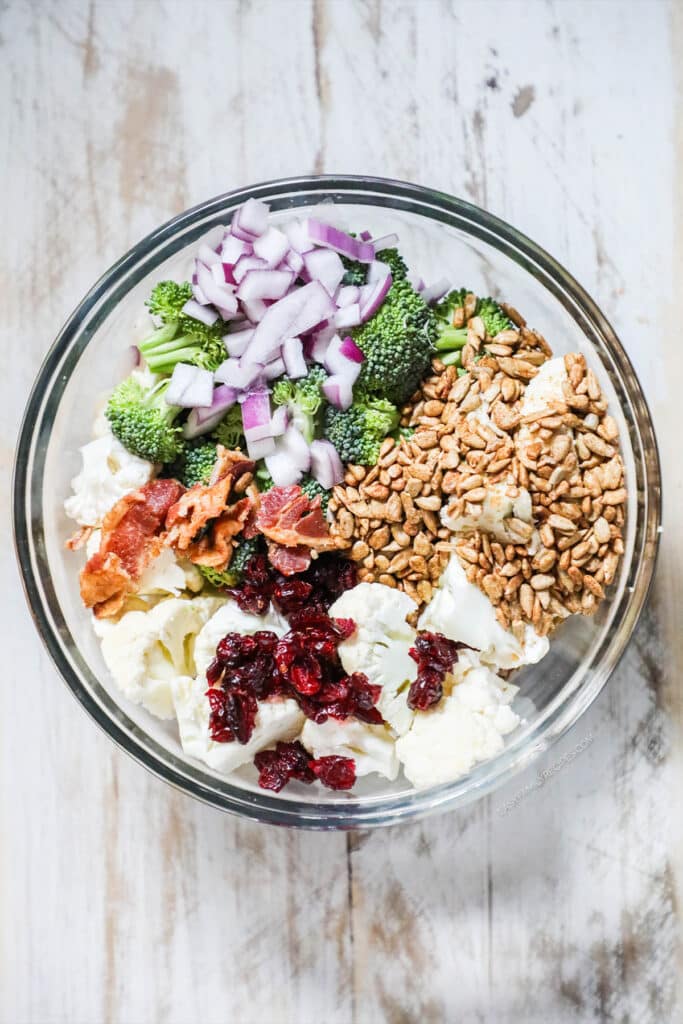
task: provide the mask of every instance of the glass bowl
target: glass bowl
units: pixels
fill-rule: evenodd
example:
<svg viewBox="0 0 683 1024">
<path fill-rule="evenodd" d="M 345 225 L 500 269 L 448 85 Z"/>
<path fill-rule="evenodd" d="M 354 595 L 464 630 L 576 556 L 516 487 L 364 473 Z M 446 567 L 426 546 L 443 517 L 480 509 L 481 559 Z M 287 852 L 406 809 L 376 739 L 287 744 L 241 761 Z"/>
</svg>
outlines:
<svg viewBox="0 0 683 1024">
<path fill-rule="evenodd" d="M 152 772 L 185 792 L 219 808 L 269 823 L 325 829 L 386 825 L 464 804 L 490 792 L 541 754 L 576 721 L 601 691 L 626 645 L 645 601 L 654 567 L 660 523 L 660 473 L 653 425 L 635 372 L 612 328 L 590 297 L 554 259 L 509 225 L 464 201 L 423 187 L 381 179 L 339 176 L 280 180 L 219 196 L 176 217 L 141 241 L 96 283 L 66 323 L 41 368 L 27 406 L 17 449 L 13 497 L 16 546 L 27 598 L 38 629 L 58 670 L 79 702 L 111 738 Z M 445 275 L 479 293 L 506 297 L 548 340 L 556 353 L 581 350 L 601 381 L 620 429 L 629 495 L 624 555 L 619 575 L 595 618 L 572 617 L 559 629 L 542 664 L 524 669 L 514 680 L 521 686 L 516 705 L 525 720 L 498 755 L 452 783 L 417 792 L 402 778 L 391 784 L 366 776 L 353 794 L 333 793 L 295 783 L 277 796 L 258 789 L 252 767 L 230 779 L 223 778 L 183 754 L 174 729 L 127 702 L 111 683 L 77 587 L 81 560 L 63 546 L 74 525 L 63 514 L 63 502 L 79 466 L 78 447 L 88 441 L 95 409 L 104 394 L 125 374 L 126 352 L 152 283 L 188 263 L 196 240 L 215 225 L 228 223 L 235 208 L 251 195 L 270 203 L 275 222 L 306 212 L 319 203 L 335 201 L 340 224 L 377 235 L 398 231 L 404 256 L 429 281 Z"/>
</svg>

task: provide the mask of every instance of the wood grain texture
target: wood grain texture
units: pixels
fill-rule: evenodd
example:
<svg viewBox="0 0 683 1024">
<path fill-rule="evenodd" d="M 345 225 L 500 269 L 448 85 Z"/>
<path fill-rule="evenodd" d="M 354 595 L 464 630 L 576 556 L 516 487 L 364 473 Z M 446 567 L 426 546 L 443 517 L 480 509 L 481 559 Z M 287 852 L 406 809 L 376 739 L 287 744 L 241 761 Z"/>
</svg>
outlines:
<svg viewBox="0 0 683 1024">
<path fill-rule="evenodd" d="M 683 338 L 678 297 L 683 271 L 683 96 L 679 71 L 683 16 L 676 2 L 306 0 L 42 2 L 0 3 L 0 105 L 2 343 L 11 359 L 0 402 L 1 508 L 7 517 L 10 466 L 20 415 L 33 377 L 57 327 L 93 280 L 143 234 L 187 205 L 248 182 L 311 171 L 369 173 L 414 180 L 471 198 L 518 226 L 568 265 L 612 318 L 643 380 L 658 427 L 665 473 L 667 521 L 654 597 L 619 668 L 595 706 L 539 766 L 470 810 L 387 832 L 346 835 L 296 834 L 231 819 L 195 803 L 148 776 L 98 732 L 70 698 L 44 653 L 22 602 L 9 544 L 2 548 L 4 684 L 0 689 L 0 1021 L 4 1024 L 220 1024 L 358 1024 L 424 1022 L 673 1022 L 682 1018 L 680 920 L 683 843 L 680 802 L 683 648 L 680 631 L 683 479 L 679 449 Z M 537 775 L 589 738 L 584 752 L 535 789 Z M 530 792 L 507 814 L 505 805 L 527 786 Z"/>
</svg>

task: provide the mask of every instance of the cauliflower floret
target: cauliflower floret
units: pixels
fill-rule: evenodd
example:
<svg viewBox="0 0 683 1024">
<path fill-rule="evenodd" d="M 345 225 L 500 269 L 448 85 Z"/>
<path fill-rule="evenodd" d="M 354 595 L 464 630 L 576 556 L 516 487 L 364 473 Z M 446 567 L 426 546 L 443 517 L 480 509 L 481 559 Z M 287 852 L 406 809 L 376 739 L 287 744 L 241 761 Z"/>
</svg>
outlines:
<svg viewBox="0 0 683 1024">
<path fill-rule="evenodd" d="M 501 679 L 479 661 L 474 652 L 463 652 L 453 671 L 455 684 L 451 693 L 433 710 L 416 713 L 410 731 L 396 742 L 396 752 L 408 779 L 417 789 L 437 785 L 456 779 L 470 770 L 474 764 L 496 755 L 504 746 L 503 736 L 514 730 L 521 720 L 509 706 L 519 688 Z"/>
<path fill-rule="evenodd" d="M 194 674 L 193 641 L 205 623 L 221 604 L 222 598 L 206 597 L 187 600 L 172 598 L 161 601 L 148 611 L 132 611 L 124 614 L 117 623 L 94 620 L 96 633 L 100 636 L 103 658 L 117 685 L 127 698 L 137 704 L 141 704 L 153 714 L 162 719 L 172 718 L 174 714 L 171 683 L 178 675 Z"/>
<path fill-rule="evenodd" d="M 271 605 L 266 615 L 260 616 L 242 610 L 234 599 L 228 599 L 223 602 L 218 610 L 206 623 L 197 637 L 194 650 L 194 655 L 197 675 L 203 678 L 210 663 L 214 658 L 219 641 L 228 633 L 233 632 L 249 635 L 261 630 L 270 630 L 280 637 L 290 630 L 287 622 Z"/>
<path fill-rule="evenodd" d="M 529 625 L 526 630 L 524 647 L 497 621 L 494 608 L 487 596 L 475 585 L 469 582 L 457 556 L 452 555 L 431 601 L 424 610 L 418 622 L 418 629 L 438 632 L 453 640 L 463 642 L 481 652 L 481 661 L 502 669 L 510 669 L 538 662 L 547 652 L 549 645 L 548 637 L 540 637 Z"/>
<path fill-rule="evenodd" d="M 508 522 L 511 517 L 532 525 L 532 508 L 531 497 L 528 490 L 505 482 L 486 485 L 486 495 L 479 515 L 473 516 L 463 515 L 456 517 L 449 515 L 447 509 L 442 512 L 442 522 L 449 529 L 456 533 L 465 533 L 477 530 L 489 533 L 501 543 L 518 543 L 520 539 L 510 530 Z"/>
<path fill-rule="evenodd" d="M 414 713 L 408 708 L 406 701 L 409 685 L 417 676 L 417 666 L 408 653 L 415 640 L 416 632 L 406 621 L 406 616 L 416 609 L 416 604 L 407 594 L 379 583 L 361 583 L 342 594 L 328 611 L 331 616 L 354 619 L 356 629 L 352 636 L 339 645 L 338 652 L 346 673 L 364 672 L 371 683 L 383 687 L 377 706 L 383 717 L 399 736 L 408 730 Z"/>
<path fill-rule="evenodd" d="M 537 374 L 527 385 L 523 395 L 520 407 L 520 414 L 522 418 L 544 412 L 551 414 L 559 406 L 565 406 L 565 399 L 562 386 L 569 381 L 565 365 L 564 358 L 560 356 L 547 361 L 540 367 Z"/>
<path fill-rule="evenodd" d="M 106 513 L 126 494 L 142 486 L 150 480 L 153 474 L 154 465 L 129 453 L 109 431 L 105 435 L 81 447 L 82 469 L 72 481 L 73 495 L 65 500 L 64 507 L 66 514 L 84 526 L 99 526 Z"/>
<path fill-rule="evenodd" d="M 395 747 L 395 742 L 386 726 L 375 726 L 353 719 L 339 721 L 329 717 L 325 722 L 318 724 L 310 720 L 306 720 L 300 737 L 303 744 L 315 758 L 332 755 L 352 758 L 355 762 L 357 777 L 375 772 L 392 781 L 397 777 L 399 768 Z"/>
<path fill-rule="evenodd" d="M 206 694 L 207 684 L 201 675 L 194 679 L 185 676 L 173 680 L 172 689 L 173 702 L 178 724 L 181 743 L 185 753 L 204 762 L 216 771 L 224 773 L 232 772 L 242 765 L 253 760 L 255 754 L 279 741 L 290 741 L 300 733 L 305 717 L 295 701 L 290 699 L 275 699 L 259 702 L 254 730 L 247 744 L 236 742 L 218 743 L 211 739 L 209 733 L 210 706 Z"/>
</svg>

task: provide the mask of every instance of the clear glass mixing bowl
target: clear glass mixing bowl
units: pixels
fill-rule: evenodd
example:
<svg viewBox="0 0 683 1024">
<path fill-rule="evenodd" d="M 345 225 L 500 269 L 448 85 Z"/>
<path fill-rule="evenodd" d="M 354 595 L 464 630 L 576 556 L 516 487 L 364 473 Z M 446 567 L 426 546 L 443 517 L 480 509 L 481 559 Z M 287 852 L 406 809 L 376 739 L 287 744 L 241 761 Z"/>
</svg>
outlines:
<svg viewBox="0 0 683 1024">
<path fill-rule="evenodd" d="M 61 675 L 84 708 L 111 738 L 151 771 L 182 790 L 221 809 L 272 823 L 327 829 L 385 825 L 461 805 L 489 792 L 540 754 L 577 720 L 599 693 L 623 652 L 645 601 L 654 566 L 660 522 L 660 472 L 651 419 L 635 372 L 612 328 L 590 297 L 554 259 L 506 223 L 459 199 L 415 185 L 360 177 L 314 177 L 278 181 L 223 195 L 178 216 L 140 242 L 94 285 L 64 326 L 40 370 L 27 407 L 18 445 L 14 485 L 14 514 L 17 551 L 28 600 L 36 625 Z M 620 428 L 629 495 L 625 553 L 617 580 L 595 618 L 574 617 L 560 627 L 542 664 L 525 669 L 514 680 L 522 687 L 517 702 L 525 721 L 499 755 L 453 783 L 416 792 L 402 778 L 392 785 L 375 777 L 361 779 L 354 794 L 325 792 L 297 783 L 276 796 L 257 789 L 252 768 L 231 779 L 222 778 L 183 754 L 173 725 L 160 722 L 124 700 L 111 683 L 78 591 L 79 558 L 63 548 L 74 526 L 63 514 L 63 502 L 79 466 L 78 447 L 88 441 L 97 401 L 124 375 L 126 349 L 152 283 L 188 261 L 197 239 L 215 225 L 229 223 L 233 210 L 251 195 L 270 203 L 275 221 L 306 214 L 316 204 L 333 200 L 346 227 L 370 230 L 374 236 L 397 231 L 406 260 L 428 280 L 446 275 L 480 293 L 504 296 L 544 334 L 557 354 L 580 349 L 600 378 Z"/>
</svg>

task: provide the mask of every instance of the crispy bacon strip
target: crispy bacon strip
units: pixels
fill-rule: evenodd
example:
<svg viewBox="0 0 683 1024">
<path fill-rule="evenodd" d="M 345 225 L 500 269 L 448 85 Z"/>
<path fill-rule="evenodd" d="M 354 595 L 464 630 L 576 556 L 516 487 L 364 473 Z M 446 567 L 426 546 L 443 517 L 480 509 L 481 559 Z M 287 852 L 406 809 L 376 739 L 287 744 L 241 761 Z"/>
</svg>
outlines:
<svg viewBox="0 0 683 1024">
<path fill-rule="evenodd" d="M 256 527 L 270 540 L 287 548 L 296 548 L 302 545 L 320 552 L 335 549 L 338 542 L 330 536 L 328 525 L 323 515 L 319 496 L 312 500 L 305 495 L 298 485 L 288 487 L 275 487 L 261 496 L 260 506 L 255 521 Z"/>
<path fill-rule="evenodd" d="M 285 576 L 303 572 L 309 567 L 312 559 L 311 549 L 303 545 L 292 547 L 286 547 L 268 540 L 268 556 L 270 563 Z"/>
<path fill-rule="evenodd" d="M 183 491 L 182 485 L 171 479 L 153 480 L 141 488 L 124 496 L 106 515 L 103 522 L 100 548 L 88 561 L 80 575 L 81 596 L 86 607 L 92 607 L 98 619 L 116 615 L 123 605 L 127 596 L 134 591 L 142 572 L 159 553 L 163 545 L 163 532 L 168 511 L 178 500 Z"/>
<path fill-rule="evenodd" d="M 232 505 L 228 503 L 236 484 L 244 474 L 253 472 L 254 463 L 238 452 L 231 452 L 219 446 L 217 462 L 208 485 L 196 485 L 185 492 L 179 500 L 169 511 L 166 522 L 168 532 L 164 542 L 197 564 L 208 566 L 221 570 L 229 566 L 234 546 L 233 538 L 241 532 L 252 510 L 252 500 L 248 497 L 242 498 Z"/>
</svg>

